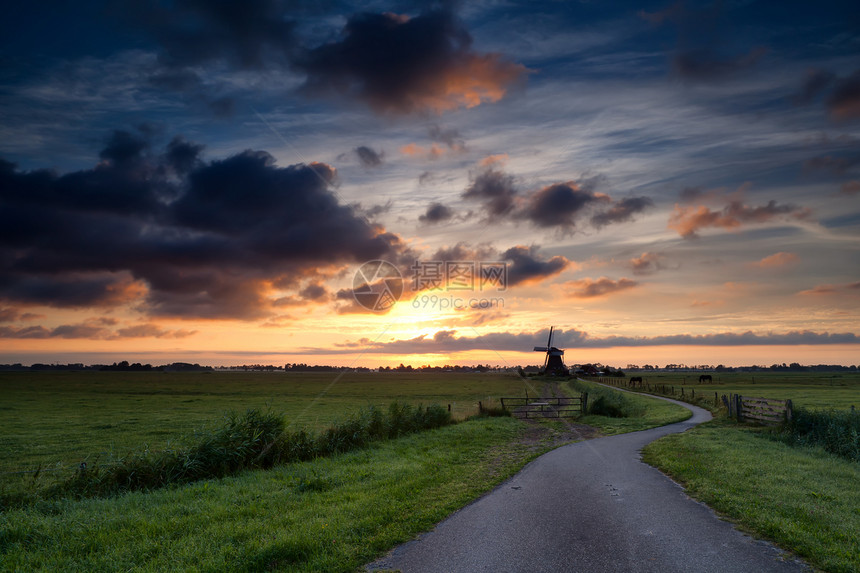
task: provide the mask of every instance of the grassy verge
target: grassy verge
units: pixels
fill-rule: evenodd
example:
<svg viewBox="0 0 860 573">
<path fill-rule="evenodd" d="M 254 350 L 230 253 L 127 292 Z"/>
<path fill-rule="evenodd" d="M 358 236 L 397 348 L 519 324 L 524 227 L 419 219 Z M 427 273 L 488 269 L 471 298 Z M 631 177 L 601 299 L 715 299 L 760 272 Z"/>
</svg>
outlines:
<svg viewBox="0 0 860 573">
<path fill-rule="evenodd" d="M 784 430 L 775 436 L 790 445 L 807 446 L 818 446 L 833 454 L 839 455 L 855 462 L 860 462 L 860 413 L 854 410 L 848 411 L 824 410 L 811 410 L 803 408 L 796 408 L 791 419 Z"/>
<path fill-rule="evenodd" d="M 157 451 L 142 450 L 107 465 L 83 466 L 73 474 L 46 488 L 39 488 L 37 480 L 31 480 L 30 487 L 11 490 L 5 487 L 0 490 L 0 510 L 10 506 L 27 504 L 43 498 L 103 496 L 137 490 L 147 490 L 236 474 L 244 470 L 259 469 L 338 454 L 363 447 L 377 441 L 392 439 L 408 434 L 451 424 L 451 414 L 438 404 L 426 407 L 394 402 L 385 410 L 371 406 L 363 409 L 353 416 L 333 424 L 318 434 L 306 430 L 286 431 L 283 416 L 251 409 L 241 415 L 228 414 L 223 426 L 213 431 L 200 432 L 194 445 L 186 448 Z"/>
<path fill-rule="evenodd" d="M 860 469 L 860 465 L 814 448 L 798 448 L 762 438 L 760 430 L 740 427 L 724 420 L 714 420 L 685 433 L 667 436 L 647 446 L 643 451 L 644 460 L 685 485 L 688 493 L 737 522 L 740 526 L 799 554 L 815 566 L 830 572 L 860 572 Z"/>
<path fill-rule="evenodd" d="M 604 434 L 609 435 L 648 429 L 685 420 L 693 414 L 681 406 L 657 399 L 635 394 L 626 394 L 589 382 L 578 380 L 572 380 L 564 383 L 563 387 L 572 394 L 588 392 L 591 407 L 600 400 L 604 405 L 600 411 L 609 412 L 617 411 L 619 415 L 604 415 L 589 413 L 579 418 L 578 422 L 596 427 Z"/>
<path fill-rule="evenodd" d="M 177 571 L 193 570 L 229 571 L 351 571 L 434 524 L 513 474 L 527 462 L 549 447 L 529 447 L 518 441 L 527 426 L 508 417 L 479 419 L 376 444 L 366 449 L 311 461 L 145 493 L 135 492 L 111 498 L 45 501 L 33 507 L 0 513 L 0 571 L 106 570 Z"/>
</svg>

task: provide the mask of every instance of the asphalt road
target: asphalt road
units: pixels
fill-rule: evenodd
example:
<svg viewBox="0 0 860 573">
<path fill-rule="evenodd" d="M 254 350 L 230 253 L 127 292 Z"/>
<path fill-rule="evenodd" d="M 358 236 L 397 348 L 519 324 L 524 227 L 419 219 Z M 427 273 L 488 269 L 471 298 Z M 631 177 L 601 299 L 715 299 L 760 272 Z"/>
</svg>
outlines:
<svg viewBox="0 0 860 573">
<path fill-rule="evenodd" d="M 673 401 L 693 411 L 693 417 L 684 422 L 644 431 L 589 440 L 561 447 L 533 460 L 521 472 L 479 500 L 457 512 L 415 540 L 395 548 L 389 555 L 369 565 L 367 570 L 386 569 L 425 573 L 528 572 L 697 572 L 787 572 L 812 571 L 808 566 L 789 557 L 771 544 L 744 535 L 727 522 L 720 520 L 710 508 L 688 497 L 678 484 L 640 460 L 640 450 L 648 443 L 667 434 L 681 432 L 711 418 L 710 412 L 684 403 Z"/>
</svg>

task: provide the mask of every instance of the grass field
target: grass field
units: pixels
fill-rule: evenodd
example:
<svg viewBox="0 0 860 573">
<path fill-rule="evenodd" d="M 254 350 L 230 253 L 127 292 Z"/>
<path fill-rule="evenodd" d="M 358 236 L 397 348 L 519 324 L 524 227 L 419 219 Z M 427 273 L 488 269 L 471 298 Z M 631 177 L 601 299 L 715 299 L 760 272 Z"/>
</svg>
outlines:
<svg viewBox="0 0 860 573">
<path fill-rule="evenodd" d="M 0 571 L 292 571 L 349 572 L 378 556 L 382 552 L 428 528 L 518 470 L 524 463 L 551 447 L 547 444 L 526 445 L 518 441 L 526 426 L 511 418 L 486 418 L 417 434 L 346 454 L 172 488 L 99 499 L 46 501 L 33 507 L 0 513 Z"/>
<path fill-rule="evenodd" d="M 754 426 L 740 425 L 722 416 L 685 433 L 668 436 L 649 445 L 643 451 L 643 458 L 684 485 L 689 494 L 727 516 L 743 528 L 795 552 L 821 570 L 841 573 L 860 572 L 860 463 L 826 453 L 821 447 L 793 447 L 769 437 L 770 430 Z M 851 405 L 860 406 L 860 375 L 843 373 L 714 374 L 714 384 L 700 385 L 687 375 L 686 394 L 692 389 L 707 395 L 739 393 L 746 396 L 791 399 L 795 407 L 817 410 L 848 410 Z M 681 374 L 643 375 L 646 383 L 679 386 L 683 379 Z"/>
<path fill-rule="evenodd" d="M 9 472 L 66 466 L 100 458 L 103 462 L 142 448 L 160 449 L 189 438 L 194 431 L 220 421 L 227 411 L 241 412 L 251 408 L 284 413 L 289 426 L 319 429 L 368 405 L 384 406 L 395 400 L 416 404 L 451 404 L 455 420 L 477 411 L 477 402 L 508 395 L 523 396 L 527 384 L 533 385 L 529 391 L 536 396 L 540 382 L 525 381 L 513 374 L 447 374 L 442 376 L 419 373 L 306 373 L 180 373 L 64 372 L 12 373 L 0 373 L 0 452 L 0 483 L 15 476 Z"/>
<path fill-rule="evenodd" d="M 542 424 L 536 438 L 535 427 L 509 417 L 477 419 L 388 441 L 335 456 L 150 491 L 83 499 L 36 499 L 32 504 L 0 511 L 0 571 L 134 570 L 139 571 L 353 571 L 401 542 L 406 542 L 519 470 L 528 461 L 559 444 L 563 424 L 556 420 Z M 139 449 L 144 442 L 154 447 L 222 416 L 224 411 L 263 407 L 285 412 L 296 426 L 319 428 L 368 404 L 385 404 L 395 399 L 416 403 L 451 403 L 460 417 L 477 412 L 477 400 L 491 402 L 503 395 L 539 395 L 546 382 L 501 375 L 345 375 L 334 384 L 332 375 L 297 376 L 273 374 L 193 374 L 42 373 L 6 375 L 0 381 L 4 398 L 0 434 L 19 454 L 9 465 L 39 464 L 44 460 L 76 460 L 100 450 Z M 667 424 L 679 414 L 663 408 L 650 412 L 655 400 L 636 396 L 637 428 Z M 617 430 L 616 421 L 590 415 L 590 422 Z"/>
<path fill-rule="evenodd" d="M 488 418 L 428 431 L 331 457 L 145 492 L 90 499 L 43 499 L 32 505 L 0 512 L 0 571 L 121 570 L 352 571 L 398 543 L 406 541 L 519 470 L 529 460 L 556 445 L 560 421 L 545 423 L 541 440 L 527 439 L 527 424 L 510 418 Z M 320 429 L 369 405 L 384 405 L 393 401 L 450 404 L 459 420 L 477 411 L 477 401 L 494 404 L 499 396 L 541 395 L 545 381 L 498 374 L 364 374 L 202 373 L 85 373 L 8 373 L 0 375 L 0 445 L 5 453 L 0 488 L 32 480 L 29 474 L 8 474 L 21 468 L 73 465 L 82 460 L 162 447 L 191 438 L 195 429 L 217 425 L 226 412 L 260 408 L 284 413 L 291 426 Z M 648 460 L 687 485 L 691 492 L 757 534 L 773 539 L 827 571 L 858 571 L 858 466 L 815 449 L 794 448 L 760 437 L 757 430 L 721 421 L 659 441 L 645 450 Z M 703 391 L 792 398 L 801 406 L 844 408 L 859 402 L 860 378 L 757 376 L 755 382 L 740 375 L 710 386 L 687 384 Z M 648 428 L 686 418 L 686 410 L 642 396 L 626 396 L 619 404 L 628 417 L 586 416 L 579 419 L 609 434 Z M 602 392 L 590 385 L 561 384 L 561 389 L 573 393 L 588 390 L 592 400 Z M 668 376 L 650 383 L 679 384 L 682 380 Z"/>
<path fill-rule="evenodd" d="M 668 436 L 650 444 L 643 451 L 643 459 L 671 476 L 685 486 L 689 494 L 730 518 L 743 528 L 795 552 L 816 567 L 834 573 L 857 573 L 860 568 L 860 464 L 829 454 L 818 448 L 797 448 L 759 436 L 763 430 L 741 426 L 723 418 L 702 425 L 685 433 Z"/>
<path fill-rule="evenodd" d="M 848 409 L 852 405 L 860 409 L 860 373 L 841 372 L 831 373 L 810 372 L 800 373 L 762 372 L 764 373 L 712 373 L 713 384 L 698 384 L 698 374 L 688 373 L 636 373 L 632 375 L 643 377 L 643 382 L 653 385 L 674 385 L 679 393 L 682 384 L 687 393 L 694 389 L 697 395 L 701 393 L 713 397 L 714 391 L 720 395 L 739 394 L 745 396 L 784 399 L 791 399 L 795 406 L 817 409 Z"/>
</svg>

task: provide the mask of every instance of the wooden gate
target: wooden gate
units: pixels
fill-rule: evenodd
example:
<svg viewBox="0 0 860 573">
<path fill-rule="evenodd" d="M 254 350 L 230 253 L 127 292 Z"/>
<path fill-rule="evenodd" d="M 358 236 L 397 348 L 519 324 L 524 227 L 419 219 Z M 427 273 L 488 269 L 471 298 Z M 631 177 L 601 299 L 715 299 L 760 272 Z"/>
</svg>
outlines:
<svg viewBox="0 0 860 573">
<path fill-rule="evenodd" d="M 784 400 L 765 398 L 747 397 L 734 394 L 729 397 L 723 395 L 722 399 L 728 410 L 730 417 L 734 417 L 740 422 L 749 422 L 767 425 L 779 425 L 791 420 L 793 411 L 791 400 Z"/>
<path fill-rule="evenodd" d="M 574 417 L 587 411 L 587 405 L 588 393 L 583 393 L 576 397 L 526 398 L 520 397 L 506 397 L 500 399 L 503 408 L 509 410 L 513 416 L 521 419 L 536 418 L 551 418 Z"/>
</svg>

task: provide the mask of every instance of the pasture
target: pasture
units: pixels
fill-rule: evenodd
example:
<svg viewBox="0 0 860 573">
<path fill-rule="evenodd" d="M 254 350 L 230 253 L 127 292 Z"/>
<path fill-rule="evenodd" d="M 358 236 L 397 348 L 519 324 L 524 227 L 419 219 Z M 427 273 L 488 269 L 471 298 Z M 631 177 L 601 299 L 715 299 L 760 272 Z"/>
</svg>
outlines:
<svg viewBox="0 0 860 573">
<path fill-rule="evenodd" d="M 284 414 L 290 427 L 320 429 L 369 405 L 384 406 L 396 400 L 413 404 L 451 404 L 455 420 L 477 412 L 477 402 L 504 395 L 523 395 L 527 384 L 533 384 L 529 392 L 537 395 L 536 384 L 512 374 L 447 373 L 443 376 L 420 373 L 276 373 L 228 372 L 173 373 L 169 372 L 0 372 L 0 449 L 5 453 L 0 460 L 0 478 L 15 478 L 13 472 L 60 468 L 98 459 L 102 462 L 145 448 L 156 450 L 180 444 L 196 431 L 218 423 L 228 411 L 240 412 L 253 408 Z"/>
<path fill-rule="evenodd" d="M 559 430 L 559 419 L 536 427 L 509 417 L 483 418 L 378 443 L 346 453 L 172 487 L 93 498 L 48 498 L 0 511 L 0 570 L 54 571 L 59 570 L 230 571 L 353 571 L 395 545 L 405 542 L 521 469 L 526 462 L 571 438 Z M 0 430 L 6 450 L 15 452 L 3 462 L 10 468 L 66 463 L 66 475 L 81 458 L 91 459 L 140 450 L 145 443 L 153 449 L 191 437 L 194 429 L 216 423 L 225 411 L 267 407 L 286 416 L 293 426 L 321 428 L 332 420 L 348 416 L 367 404 L 384 405 L 392 401 L 449 404 L 458 418 L 477 413 L 477 400 L 491 402 L 499 396 L 538 395 L 551 384 L 502 374 L 377 374 L 311 375 L 223 373 L 84 373 L 4 374 L 0 380 L 4 398 Z M 678 413 L 661 408 L 658 415 L 648 415 L 653 400 L 638 396 L 643 428 L 664 424 L 678 417 Z M 15 488 L 32 481 L 30 474 L 14 474 Z M 597 424 L 601 416 L 589 416 Z"/>
<path fill-rule="evenodd" d="M 632 376 L 642 376 L 644 384 L 674 386 L 678 393 L 683 385 L 686 393 L 695 390 L 696 395 L 703 394 L 710 397 L 716 392 L 720 395 L 740 394 L 744 396 L 783 399 L 791 399 L 795 406 L 814 409 L 848 409 L 852 405 L 860 409 L 860 372 L 773 372 L 709 373 L 712 377 L 712 383 L 698 384 L 699 373 L 637 372 Z M 620 380 L 628 381 L 629 377 Z"/>
</svg>

